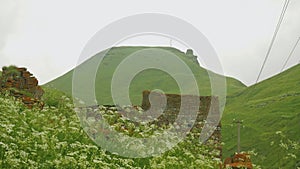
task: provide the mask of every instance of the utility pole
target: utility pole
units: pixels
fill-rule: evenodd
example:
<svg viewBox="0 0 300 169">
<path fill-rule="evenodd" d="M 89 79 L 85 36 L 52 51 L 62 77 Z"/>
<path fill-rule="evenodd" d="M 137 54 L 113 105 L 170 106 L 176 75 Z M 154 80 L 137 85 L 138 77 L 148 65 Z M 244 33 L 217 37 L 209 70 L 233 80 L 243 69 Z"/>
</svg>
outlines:
<svg viewBox="0 0 300 169">
<path fill-rule="evenodd" d="M 244 122 L 240 120 L 236 120 L 238 121 L 234 121 L 234 123 L 237 123 L 237 153 L 240 153 L 241 152 L 240 145 L 240 132 L 241 124 Z"/>
</svg>

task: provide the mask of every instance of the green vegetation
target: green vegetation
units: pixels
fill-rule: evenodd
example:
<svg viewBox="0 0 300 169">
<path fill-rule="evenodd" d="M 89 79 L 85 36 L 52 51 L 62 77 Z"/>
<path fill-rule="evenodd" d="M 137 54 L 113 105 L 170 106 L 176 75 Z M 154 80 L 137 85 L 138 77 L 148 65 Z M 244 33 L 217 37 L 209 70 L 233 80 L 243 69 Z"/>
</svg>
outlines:
<svg viewBox="0 0 300 169">
<path fill-rule="evenodd" d="M 177 56 L 188 65 L 196 78 L 199 87 L 200 95 L 204 96 L 211 94 L 211 88 L 210 81 L 207 70 L 201 68 L 198 64 L 193 61 L 184 53 L 174 48 L 166 47 L 114 47 L 105 55 L 105 57 L 99 66 L 95 80 L 96 88 L 96 93 L 97 99 L 100 104 L 112 104 L 113 102 L 111 96 L 111 81 L 113 74 L 120 62 L 121 62 L 129 55 L 140 50 L 147 49 L 163 49 L 173 53 Z M 175 80 L 171 76 L 164 72 L 156 69 L 148 69 L 137 74 L 131 83 L 129 91 L 130 91 L 130 98 L 133 104 L 137 105 L 141 104 L 142 96 L 142 91 L 146 90 L 159 89 L 163 90 L 166 93 L 179 93 L 179 89 Z M 71 95 L 72 91 L 72 78 L 74 70 L 72 70 L 64 75 L 52 81 L 45 85 L 46 86 L 53 87 L 63 91 Z M 98 64 L 98 59 L 101 54 L 107 51 L 103 51 L 86 61 L 77 68 L 78 72 L 84 77 L 89 77 L 93 71 L 91 67 Z M 242 83 L 232 78 L 227 77 L 227 93 L 234 93 L 242 90 L 246 87 Z M 87 86 L 85 86 L 85 81 L 89 81 L 86 79 L 82 79 L 82 88 L 90 88 Z M 190 84 L 187 80 L 186 85 Z M 216 76 L 220 76 L 221 75 L 213 74 Z M 133 66 L 136 63 L 132 63 Z M 187 76 L 186 74 L 181 76 Z"/>
<path fill-rule="evenodd" d="M 28 110 L 20 103 L 14 101 L 8 96 L 0 96 L 0 130 L 1 134 L 0 139 L 0 168 L 4 166 L 15 167 L 26 165 L 33 168 L 57 167 L 62 168 L 88 166 L 92 167 L 123 168 L 150 166 L 160 168 L 183 168 L 203 165 L 203 163 L 208 164 L 203 168 L 214 168 L 209 165 L 215 165 L 215 161 L 202 156 L 203 148 L 188 139 L 175 148 L 159 157 L 144 159 L 127 159 L 105 152 L 95 145 L 86 135 L 80 127 L 78 119 L 72 107 L 69 97 L 72 93 L 72 83 L 73 69 L 71 71 L 51 82 L 46 85 L 44 98 L 46 105 L 44 110 Z M 299 122 L 300 118 L 300 64 L 289 70 L 253 86 L 247 88 L 240 82 L 227 76 L 228 94 L 226 106 L 222 121 L 222 140 L 225 144 L 223 148 L 223 157 L 228 157 L 236 151 L 237 135 L 236 125 L 232 123 L 234 119 L 243 120 L 243 128 L 241 128 L 241 150 L 255 152 L 252 161 L 264 168 L 294 168 L 299 164 L 300 150 L 299 152 L 300 130 Z M 110 89 L 112 75 L 117 65 L 128 55 L 146 47 L 116 47 L 109 51 L 99 67 L 96 78 L 96 95 L 101 104 L 111 104 Z M 178 87 L 173 78 L 163 72 L 151 68 L 136 75 L 129 88 L 131 101 L 137 105 L 141 104 L 142 90 L 160 89 L 167 93 L 179 93 Z M 207 71 L 189 59 L 186 54 L 174 48 L 159 47 L 172 52 L 182 59 L 189 66 L 196 77 L 201 95 L 210 95 L 210 84 Z M 96 62 L 98 54 L 79 66 L 80 73 L 88 76 L 91 72 L 90 65 Z M 56 89 L 66 92 L 67 96 Z M 110 116 L 113 122 L 116 117 Z M 143 133 L 135 133 L 139 137 Z"/>
<path fill-rule="evenodd" d="M 249 87 L 240 93 L 228 97 L 226 109 L 223 115 L 222 126 L 222 136 L 225 143 L 224 150 L 224 155 L 228 156 L 236 150 L 237 127 L 232 123 L 234 118 L 235 119 L 243 120 L 243 124 L 244 128 L 241 129 L 241 146 L 242 150 L 255 150 L 258 154 L 253 160 L 264 168 L 294 168 L 299 161 L 300 151 L 287 150 L 287 152 L 296 155 L 297 158 L 292 158 L 284 156 L 280 146 L 278 146 L 280 139 L 275 133 L 279 130 L 286 138 L 299 144 L 300 138 L 300 128 L 299 124 L 300 120 L 300 65 L 298 65 L 280 74 L 262 82 L 254 86 Z M 277 146 L 271 146 L 271 142 L 275 142 Z"/>
<path fill-rule="evenodd" d="M 16 88 L 10 88 L 10 90 L 9 91 L 13 93 L 18 93 L 23 95 L 29 97 L 33 98 L 33 94 L 30 92 L 25 90 L 21 90 Z"/>
<path fill-rule="evenodd" d="M 1 86 L 2 80 L 2 71 L 0 69 L 0 92 L 1 90 L 2 84 Z"/>
<path fill-rule="evenodd" d="M 300 118 L 300 114 L 299 110 L 300 106 L 300 75 L 300 65 L 299 65 L 285 72 L 258 84 L 247 88 L 240 82 L 232 78 L 227 78 L 227 90 L 228 94 L 226 106 L 222 121 L 222 139 L 225 144 L 223 147 L 223 157 L 231 156 L 236 150 L 236 144 L 237 140 L 236 127 L 233 123 L 233 119 L 238 119 L 243 120 L 243 125 L 241 137 L 241 147 L 243 151 L 253 151 L 258 154 L 252 160 L 265 168 L 293 168 L 298 161 L 295 159 L 282 159 L 282 156 L 278 156 L 277 152 L 281 152 L 280 146 L 271 146 L 270 144 L 279 140 L 275 133 L 280 130 L 289 140 L 298 142 L 300 139 L 300 128 L 299 124 Z M 174 93 L 178 92 L 178 86 L 174 85 L 174 80 L 169 76 L 163 72 L 155 70 L 148 70 L 137 75 L 131 84 L 130 89 L 130 97 L 134 103 L 140 104 L 141 92 L 146 89 L 153 89 L 158 88 L 163 90 L 167 93 Z M 109 93 L 108 88 L 113 70 L 124 57 L 140 49 L 144 49 L 146 47 L 118 47 L 109 51 L 102 65 L 107 67 L 102 72 L 98 72 L 96 80 L 96 84 L 101 84 L 101 87 L 108 89 L 96 89 L 97 98 L 105 98 L 110 104 L 110 99 L 106 97 L 105 93 Z M 198 79 L 197 80 L 200 85 L 200 91 L 201 95 L 210 95 L 210 86 L 207 71 L 187 58 L 185 53 L 173 48 L 162 48 L 174 53 L 188 64 Z M 72 71 L 47 84 L 47 86 L 55 87 L 68 93 L 71 93 Z M 97 55 L 81 65 L 83 71 L 88 70 L 88 67 L 94 60 Z M 295 153 L 299 157 L 299 153 Z"/>
<path fill-rule="evenodd" d="M 51 94 L 43 96 L 45 100 L 50 100 L 50 105 L 45 105 L 43 111 L 37 108 L 31 109 L 27 109 L 22 103 L 17 101 L 12 97 L 8 95 L 0 95 L 0 168 L 129 168 L 187 168 L 216 168 L 219 162 L 218 159 L 214 159 L 215 152 L 208 151 L 207 148 L 194 141 L 192 133 L 189 138 L 175 147 L 171 150 L 157 157 L 138 159 L 124 158 L 106 151 L 95 145 L 93 141 L 88 137 L 81 127 L 80 123 L 76 114 L 73 109 L 73 105 L 70 98 L 66 96 L 62 93 L 53 89 L 44 89 Z M 126 120 L 117 118 L 116 112 L 112 112 L 103 116 L 106 120 L 113 119 L 110 121 L 118 122 L 113 124 L 113 127 L 118 127 L 120 123 L 131 126 Z M 133 135 L 143 135 L 141 128 L 133 127 L 131 131 L 134 131 Z M 144 126 L 146 130 L 152 130 L 153 126 Z M 53 104 L 52 100 L 60 100 Z"/>
<path fill-rule="evenodd" d="M 43 89 L 45 92 L 42 98 L 42 99 L 46 106 L 53 107 L 60 107 L 65 105 L 64 99 L 67 95 L 69 98 L 69 96 L 62 92 L 58 90 L 52 88 L 44 87 L 43 88 Z"/>
<path fill-rule="evenodd" d="M 5 65 L 2 69 L 2 70 L 7 72 L 6 76 L 9 77 L 19 76 L 20 74 L 20 72 L 16 69 L 17 67 L 13 65 L 11 65 L 7 67 Z"/>
</svg>

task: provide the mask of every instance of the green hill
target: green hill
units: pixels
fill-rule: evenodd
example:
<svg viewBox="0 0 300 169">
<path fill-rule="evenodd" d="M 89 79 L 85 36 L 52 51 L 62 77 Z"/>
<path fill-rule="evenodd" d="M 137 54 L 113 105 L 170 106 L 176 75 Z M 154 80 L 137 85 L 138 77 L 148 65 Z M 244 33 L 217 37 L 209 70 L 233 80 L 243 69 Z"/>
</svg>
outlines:
<svg viewBox="0 0 300 169">
<path fill-rule="evenodd" d="M 300 65 L 298 65 L 282 73 L 255 85 L 247 88 L 240 82 L 232 78 L 227 77 L 227 90 L 228 94 L 226 106 L 222 121 L 222 139 L 225 144 L 223 148 L 223 157 L 227 157 L 236 151 L 236 125 L 233 124 L 233 119 L 243 120 L 243 127 L 241 130 L 241 150 L 246 151 L 254 150 L 258 155 L 253 157 L 253 162 L 260 165 L 264 168 L 293 168 L 298 163 L 297 158 L 299 159 L 300 121 Z M 114 47 L 108 53 L 99 67 L 103 67 L 103 69 L 99 69 L 95 81 L 96 85 L 96 93 L 98 101 L 103 104 L 111 104 L 112 102 L 110 95 L 111 77 L 117 65 L 128 55 L 142 49 L 148 49 L 151 47 Z M 143 90 L 160 89 L 167 93 L 179 93 L 175 80 L 162 71 L 154 70 L 148 70 L 142 72 L 135 77 L 130 86 L 130 98 L 134 104 L 141 104 L 141 93 Z M 208 73 L 184 53 L 174 48 L 162 47 L 158 48 L 172 52 L 184 61 L 190 68 L 196 77 L 201 95 L 210 95 L 210 85 Z M 70 94 L 72 93 L 72 78 L 74 69 L 64 75 L 44 85 L 54 87 Z M 78 67 L 82 74 L 88 76 L 90 72 L 90 65 L 95 64 L 98 54 L 88 60 Z"/>
<path fill-rule="evenodd" d="M 111 80 L 116 67 L 129 55 L 140 50 L 147 49 L 162 49 L 171 52 L 177 56 L 188 65 L 195 76 L 199 87 L 200 95 L 210 95 L 211 89 L 210 81 L 207 70 L 200 67 L 193 58 L 177 49 L 168 47 L 114 47 L 108 51 L 100 65 L 95 79 L 96 89 L 96 96 L 99 104 L 112 104 L 113 102 L 111 96 Z M 148 69 L 138 73 L 131 82 L 129 90 L 130 92 L 130 98 L 133 104 L 141 104 L 142 95 L 141 94 L 143 90 L 147 90 L 158 89 L 162 90 L 166 93 L 179 93 L 179 89 L 175 80 L 171 76 L 164 72 L 156 69 Z M 67 93 L 72 94 L 72 80 L 74 69 L 62 76 L 46 84 L 45 86 L 54 87 Z M 84 62 L 76 68 L 83 77 L 82 82 L 83 82 L 82 87 L 85 88 L 84 82 L 89 80 L 83 78 L 90 76 L 92 71 L 91 68 L 93 65 L 98 64 L 98 60 L 101 54 L 107 51 L 103 51 Z M 242 83 L 232 78 L 227 77 L 227 92 L 231 94 L 242 90 L 246 87 Z M 213 74 L 217 77 L 221 75 Z M 190 82 L 186 82 L 187 87 Z M 136 63 L 132 63 L 133 66 Z M 181 76 L 187 76 L 186 74 Z"/>
<path fill-rule="evenodd" d="M 248 88 L 237 94 L 228 97 L 225 113 L 223 116 L 222 127 L 223 132 L 222 136 L 225 143 L 223 156 L 228 156 L 236 150 L 237 126 L 232 124 L 233 119 L 243 120 L 243 124 L 244 128 L 241 129 L 241 149 L 246 151 L 249 150 L 254 150 L 259 154 L 254 159 L 255 163 L 261 164 L 265 168 L 294 168 L 299 161 L 300 151 L 299 147 L 300 135 L 300 65 L 298 65 L 282 73 Z M 298 148 L 293 146 L 290 141 L 298 142 Z M 297 155 L 296 160 L 291 154 Z M 287 157 L 289 159 L 283 159 Z"/>
<path fill-rule="evenodd" d="M 228 157 L 236 151 L 237 130 L 233 120 L 243 120 L 243 126 L 241 130 L 241 151 L 253 151 L 258 154 L 252 157 L 252 161 L 264 168 L 293 168 L 300 163 L 300 64 L 284 72 L 250 87 L 247 87 L 237 80 L 227 77 L 227 101 L 222 120 L 222 141 L 225 143 L 223 147 L 223 157 Z M 81 160 L 78 155 L 71 159 L 68 155 L 78 151 L 86 153 L 85 147 L 98 150 L 88 157 L 90 161 L 102 162 L 97 156 L 105 157 L 105 164 L 111 167 L 115 165 L 126 166 L 130 163 L 134 166 L 139 166 L 145 163 L 150 166 L 151 160 L 154 164 L 162 159 L 150 159 L 143 161 L 129 159 L 128 161 L 120 162 L 120 158 L 110 154 L 106 154 L 98 148 L 93 143 L 80 128 L 79 123 L 70 100 L 59 91 L 52 88 L 56 88 L 70 95 L 72 94 L 72 80 L 74 69 L 43 86 L 46 91 L 44 98 L 46 105 L 45 110 L 28 110 L 21 104 L 8 96 L 0 95 L 0 129 L 2 133 L 0 141 L 0 166 L 21 166 L 27 161 L 29 166 L 42 167 L 53 165 L 60 166 L 65 166 Z M 173 53 L 185 62 L 189 67 L 195 76 L 199 87 L 200 95 L 211 95 L 211 87 L 208 72 L 197 63 L 194 58 L 174 48 L 164 47 L 113 47 L 107 54 L 99 66 L 95 80 L 97 100 L 102 104 L 113 104 L 110 91 L 112 76 L 117 66 L 129 55 L 143 49 L 163 49 Z M 179 89 L 175 80 L 166 73 L 155 69 L 151 69 L 140 72 L 132 81 L 129 89 L 131 101 L 135 104 L 141 104 L 142 90 L 160 89 L 167 93 L 179 93 Z M 99 56 L 107 51 L 103 51 L 76 67 L 83 77 L 88 77 L 91 73 L 91 67 L 97 63 Z M 57 147 L 57 143 L 77 144 L 79 140 L 78 147 Z M 189 145 L 191 152 L 198 147 Z M 82 78 L 83 89 L 84 83 L 89 79 Z M 178 159 L 182 158 L 181 154 L 176 152 Z M 57 154 L 62 154 L 69 158 L 63 158 Z M 191 158 L 187 157 L 186 164 L 190 162 Z M 46 144 L 50 149 L 41 146 Z M 166 162 L 174 163 L 168 159 Z M 63 163 L 53 164 L 58 161 Z M 52 136 L 58 137 L 52 140 Z M 216 77 L 221 75 L 212 74 Z M 185 85 L 189 86 L 188 80 Z M 40 165 L 45 162 L 45 166 Z M 186 147 L 185 143 L 181 143 Z"/>
</svg>

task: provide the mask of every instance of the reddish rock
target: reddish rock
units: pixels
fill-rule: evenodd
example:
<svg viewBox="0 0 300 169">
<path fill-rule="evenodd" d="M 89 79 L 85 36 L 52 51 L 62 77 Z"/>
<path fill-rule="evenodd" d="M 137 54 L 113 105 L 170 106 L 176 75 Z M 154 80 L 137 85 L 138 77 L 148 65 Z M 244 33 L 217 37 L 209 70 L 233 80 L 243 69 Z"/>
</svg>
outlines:
<svg viewBox="0 0 300 169">
<path fill-rule="evenodd" d="M 2 77 L 0 77 L 0 91 L 4 92 L 5 91 L 9 91 L 9 93 L 17 98 L 20 98 L 24 104 L 28 106 L 30 108 L 32 108 L 34 104 L 43 105 L 41 98 L 44 93 L 43 89 L 39 86 L 38 85 L 38 81 L 26 68 L 22 67 L 20 68 L 12 66 L 8 68 L 3 66 L 2 71 Z"/>
</svg>

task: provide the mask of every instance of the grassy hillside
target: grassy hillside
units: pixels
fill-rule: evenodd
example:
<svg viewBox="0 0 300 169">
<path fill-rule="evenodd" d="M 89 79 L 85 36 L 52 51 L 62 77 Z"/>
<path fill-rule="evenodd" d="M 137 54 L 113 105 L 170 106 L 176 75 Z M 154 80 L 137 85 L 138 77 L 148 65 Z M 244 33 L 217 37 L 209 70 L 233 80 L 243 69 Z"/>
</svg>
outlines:
<svg viewBox="0 0 300 169">
<path fill-rule="evenodd" d="M 293 168 L 299 161 L 300 151 L 299 147 L 294 147 L 290 141 L 298 142 L 299 146 L 300 139 L 300 64 L 290 69 L 265 81 L 261 82 L 256 85 L 249 87 L 242 92 L 229 97 L 228 98 L 225 112 L 222 123 L 223 125 L 222 132 L 223 140 L 225 143 L 224 150 L 225 156 L 228 156 L 236 150 L 237 126 L 232 124 L 233 119 L 243 120 L 243 124 L 244 128 L 241 129 L 241 146 L 242 150 L 255 150 L 258 154 L 254 159 L 256 163 L 260 164 L 265 168 Z M 297 155 L 296 159 L 287 153 L 291 153 Z"/>
<path fill-rule="evenodd" d="M 96 94 L 98 102 L 105 104 L 112 104 L 111 93 L 111 80 L 114 72 L 116 68 L 123 59 L 127 56 L 139 50 L 146 49 L 155 49 L 150 47 L 114 47 L 107 53 L 104 59 L 101 63 L 98 70 L 95 82 L 96 86 Z M 171 76 L 164 72 L 159 70 L 153 69 L 148 69 L 138 74 L 132 81 L 129 89 L 130 93 L 130 97 L 133 104 L 141 104 L 141 94 L 143 90 L 160 89 L 167 93 L 179 93 L 179 89 L 175 80 Z M 211 88 L 208 74 L 206 70 L 202 68 L 196 63 L 191 60 L 186 54 L 174 48 L 164 47 L 157 47 L 157 48 L 166 50 L 173 53 L 186 63 L 190 68 L 196 77 L 197 81 L 199 87 L 200 95 L 210 95 Z M 74 70 L 72 70 L 60 77 L 46 84 L 45 86 L 51 86 L 71 94 L 72 84 L 72 78 Z M 78 69 L 83 76 L 87 78 L 92 70 L 90 69 L 91 65 L 98 64 L 97 60 L 100 54 L 98 54 L 88 60 L 79 66 Z M 244 89 L 245 87 L 242 83 L 232 78 L 227 77 L 227 86 L 228 84 L 227 92 L 231 94 Z M 190 82 L 186 82 L 187 87 Z M 82 79 L 83 83 L 86 79 Z M 82 85 L 83 88 L 87 86 Z M 136 63 L 132 63 L 133 65 Z"/>
<path fill-rule="evenodd" d="M 82 130 L 69 98 L 59 91 L 47 87 L 44 99 L 46 106 L 42 111 L 37 109 L 29 110 L 23 105 L 8 96 L 0 96 L 0 132 L 0 168 L 7 167 L 17 168 L 26 164 L 29 167 L 68 167 L 72 165 L 76 167 L 89 166 L 93 167 L 102 166 L 117 168 L 121 166 L 127 168 L 155 165 L 159 167 L 173 166 L 180 166 L 192 163 L 196 166 L 208 162 L 216 163 L 208 159 L 197 161 L 204 158 L 200 153 L 192 153 L 196 150 L 202 152 L 201 146 L 187 142 L 183 142 L 176 148 L 160 157 L 145 159 L 125 159 L 108 153 L 95 146 Z M 243 120 L 243 126 L 241 130 L 241 145 L 242 151 L 253 151 L 258 154 L 252 157 L 253 162 L 260 165 L 264 168 L 294 168 L 299 165 L 300 145 L 300 64 L 282 73 L 253 86 L 246 88 L 238 81 L 231 78 L 227 78 L 229 93 L 225 110 L 222 121 L 222 138 L 224 143 L 223 150 L 223 157 L 227 157 L 236 151 L 236 140 L 237 134 L 236 125 L 232 123 L 234 119 Z M 140 104 L 141 91 L 146 89 L 159 88 L 167 92 L 174 93 L 179 91 L 173 79 L 163 72 L 155 70 L 149 70 L 136 76 L 130 87 L 131 96 L 135 104 Z M 116 65 L 127 55 L 145 47 L 121 47 L 112 49 L 102 64 L 109 67 L 99 71 L 95 82 L 102 85 L 95 90 L 99 98 L 105 98 L 105 103 L 110 103 L 110 99 L 107 95 L 111 76 Z M 210 87 L 207 72 L 189 59 L 181 52 L 172 48 L 163 48 L 174 53 L 185 61 L 190 67 L 200 83 L 200 92 L 204 95 L 210 95 Z M 52 86 L 71 94 L 72 70 L 63 76 L 45 85 Z M 94 63 L 96 55 L 80 66 L 84 74 L 89 74 L 89 66 Z M 188 149 L 193 155 L 184 153 Z"/>
<path fill-rule="evenodd" d="M 254 163 L 258 163 L 264 168 L 293 168 L 299 162 L 300 120 L 300 65 L 298 65 L 280 74 L 251 87 L 246 88 L 243 84 L 236 80 L 231 78 L 227 78 L 227 87 L 228 94 L 226 106 L 222 121 L 222 138 L 225 143 L 223 151 L 223 157 L 229 156 L 236 151 L 236 143 L 237 131 L 236 125 L 232 123 L 234 119 L 243 120 L 243 127 L 241 130 L 241 147 L 243 151 L 249 151 L 253 150 L 258 153 L 253 158 Z M 101 65 L 104 69 L 98 70 L 96 81 L 97 86 L 96 91 L 97 97 L 103 104 L 112 102 L 110 96 L 110 80 L 116 67 L 122 60 L 126 56 L 141 49 L 145 49 L 148 47 L 118 47 L 112 49 L 107 55 Z M 138 74 L 132 82 L 130 88 L 130 97 L 134 104 L 141 104 L 141 92 L 146 89 L 154 89 L 158 88 L 163 90 L 167 93 L 178 93 L 178 87 L 175 82 L 170 76 L 163 72 L 155 70 L 149 70 Z M 201 95 L 210 95 L 210 89 L 209 78 L 206 70 L 190 60 L 183 52 L 173 48 L 161 48 L 172 52 L 181 58 L 191 69 L 196 76 Z M 45 85 L 51 86 L 67 92 L 71 94 L 73 70 Z M 81 73 L 88 75 L 90 65 L 95 64 L 98 54 L 81 65 L 80 66 Z"/>
</svg>

